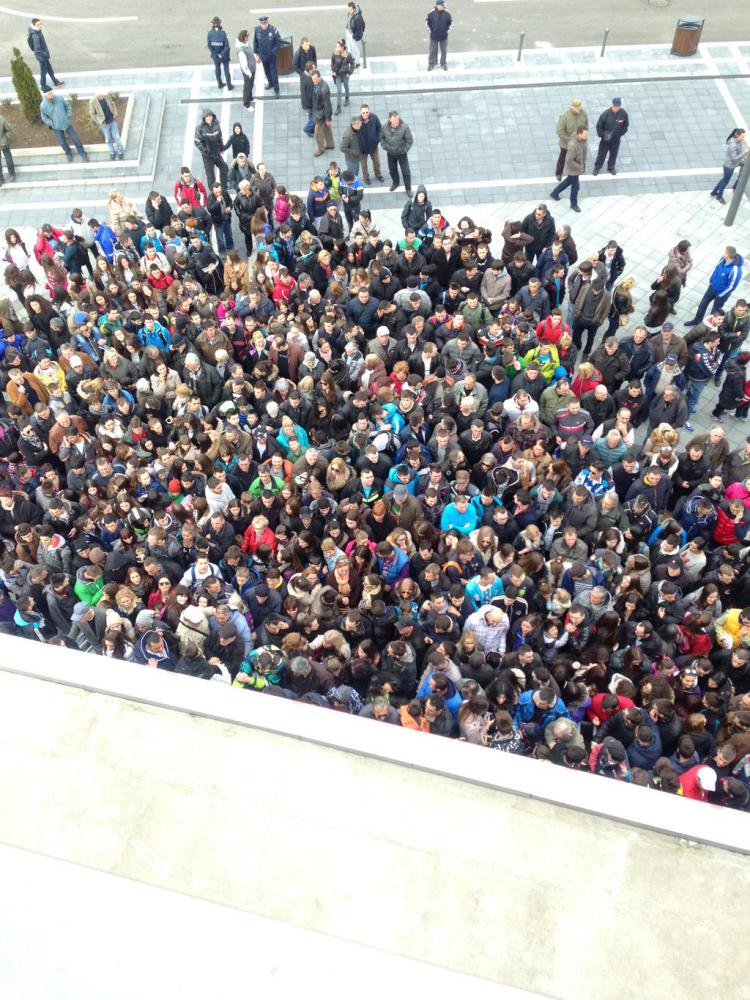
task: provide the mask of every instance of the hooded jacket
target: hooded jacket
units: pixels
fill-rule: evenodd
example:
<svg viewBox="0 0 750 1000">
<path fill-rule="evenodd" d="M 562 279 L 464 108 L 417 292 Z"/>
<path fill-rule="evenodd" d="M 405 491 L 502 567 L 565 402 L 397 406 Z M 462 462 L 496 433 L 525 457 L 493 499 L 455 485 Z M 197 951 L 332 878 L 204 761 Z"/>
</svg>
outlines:
<svg viewBox="0 0 750 1000">
<path fill-rule="evenodd" d="M 720 259 L 713 272 L 710 279 L 710 287 L 717 296 L 728 296 L 735 290 L 742 278 L 744 261 L 740 254 L 736 254 L 731 262 L 727 262 L 724 256 Z"/>
<path fill-rule="evenodd" d="M 203 112 L 201 121 L 197 127 L 195 133 L 194 144 L 202 155 L 213 157 L 221 156 L 224 144 L 221 127 L 215 114 L 211 109 L 207 109 Z M 206 119 L 210 117 L 214 120 L 210 124 Z"/>
<path fill-rule="evenodd" d="M 413 199 L 409 199 L 406 203 L 402 211 L 401 220 L 404 229 L 412 228 L 416 231 L 426 223 L 432 212 L 432 206 L 427 194 L 425 186 L 421 183 L 417 188 Z M 419 203 L 418 198 L 421 192 L 425 198 L 424 202 Z"/>
<path fill-rule="evenodd" d="M 176 657 L 170 649 L 166 639 L 164 639 L 164 651 L 160 654 L 155 654 L 147 650 L 145 644 L 148 639 L 158 634 L 155 630 L 149 630 L 140 638 L 136 644 L 133 658 L 136 663 L 147 665 L 149 659 L 156 659 L 158 668 L 173 671 L 176 665 Z"/>
</svg>

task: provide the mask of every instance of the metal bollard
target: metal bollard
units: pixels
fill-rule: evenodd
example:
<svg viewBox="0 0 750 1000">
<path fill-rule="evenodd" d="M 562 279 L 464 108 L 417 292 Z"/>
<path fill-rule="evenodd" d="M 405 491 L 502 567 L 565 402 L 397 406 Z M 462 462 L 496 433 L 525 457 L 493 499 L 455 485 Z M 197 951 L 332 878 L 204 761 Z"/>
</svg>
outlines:
<svg viewBox="0 0 750 1000">
<path fill-rule="evenodd" d="M 600 54 L 600 58 L 603 58 L 605 54 L 605 50 L 608 42 L 609 29 L 605 29 L 604 31 L 602 44 Z"/>
<path fill-rule="evenodd" d="M 520 34 L 518 51 L 517 56 L 517 61 L 521 61 L 523 52 L 525 36 L 525 32 L 521 32 Z"/>
<path fill-rule="evenodd" d="M 737 187 L 733 194 L 724 223 L 725 226 L 733 226 L 742 198 L 746 191 L 750 177 L 750 157 L 746 157 L 745 161 L 739 175 L 737 183 Z"/>
<path fill-rule="evenodd" d="M 367 51 L 366 42 L 364 38 L 361 40 L 362 56 L 362 62 L 363 68 L 367 69 Z"/>
</svg>

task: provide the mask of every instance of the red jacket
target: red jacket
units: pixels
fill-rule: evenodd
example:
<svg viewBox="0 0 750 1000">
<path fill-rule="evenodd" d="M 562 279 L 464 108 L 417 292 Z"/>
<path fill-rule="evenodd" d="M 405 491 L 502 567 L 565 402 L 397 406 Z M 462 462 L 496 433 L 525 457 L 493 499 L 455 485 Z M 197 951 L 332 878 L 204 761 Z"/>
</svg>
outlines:
<svg viewBox="0 0 750 1000">
<path fill-rule="evenodd" d="M 570 328 L 564 321 L 556 327 L 553 326 L 551 316 L 549 316 L 538 324 L 537 323 L 536 334 L 539 341 L 556 345 L 564 333 L 570 333 Z"/>
<path fill-rule="evenodd" d="M 702 789 L 698 783 L 697 776 L 698 771 L 707 765 L 699 764 L 685 771 L 679 778 L 682 793 L 684 797 L 698 801 L 708 801 L 708 793 Z"/>
<path fill-rule="evenodd" d="M 600 725 L 607 721 L 610 717 L 626 708 L 635 707 L 634 701 L 624 696 L 618 696 L 618 706 L 612 711 L 603 710 L 602 703 L 606 693 L 600 693 L 593 696 L 591 704 L 587 710 L 586 715 L 587 720 L 592 722 L 597 717 Z"/>
<path fill-rule="evenodd" d="M 262 535 L 258 535 L 254 528 L 250 525 L 246 530 L 243 537 L 242 551 L 254 554 L 262 543 L 270 546 L 275 554 L 277 542 L 275 534 L 271 531 L 270 527 L 266 527 Z"/>
<path fill-rule="evenodd" d="M 205 208 L 207 203 L 207 192 L 205 186 L 198 180 L 194 177 L 192 185 L 186 185 L 181 178 L 176 183 L 174 187 L 174 196 L 178 210 L 180 205 L 183 200 L 188 200 L 191 205 L 203 207 Z"/>
<path fill-rule="evenodd" d="M 40 229 L 37 236 L 34 248 L 34 255 L 38 263 L 41 263 L 41 259 L 44 254 L 47 254 L 54 259 L 54 249 L 49 241 Z M 59 239 L 63 235 L 63 230 L 50 226 L 50 228 L 55 239 Z"/>
</svg>

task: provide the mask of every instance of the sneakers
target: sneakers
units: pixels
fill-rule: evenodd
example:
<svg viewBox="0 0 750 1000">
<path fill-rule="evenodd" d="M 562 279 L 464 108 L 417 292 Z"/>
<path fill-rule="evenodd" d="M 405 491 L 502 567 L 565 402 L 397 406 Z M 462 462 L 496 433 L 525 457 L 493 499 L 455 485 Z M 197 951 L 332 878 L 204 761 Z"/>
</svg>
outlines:
<svg viewBox="0 0 750 1000">
<path fill-rule="evenodd" d="M 16 173 L 11 173 L 8 178 L 10 182 L 15 182 L 16 180 Z"/>
<path fill-rule="evenodd" d="M 690 432 L 694 432 L 694 427 L 691 422 L 687 421 L 686 421 L 684 425 L 685 429 Z"/>
<path fill-rule="evenodd" d="M 726 204 L 726 200 L 725 199 L 722 195 L 718 195 L 717 194 L 716 199 L 720 204 L 724 205 Z"/>
</svg>

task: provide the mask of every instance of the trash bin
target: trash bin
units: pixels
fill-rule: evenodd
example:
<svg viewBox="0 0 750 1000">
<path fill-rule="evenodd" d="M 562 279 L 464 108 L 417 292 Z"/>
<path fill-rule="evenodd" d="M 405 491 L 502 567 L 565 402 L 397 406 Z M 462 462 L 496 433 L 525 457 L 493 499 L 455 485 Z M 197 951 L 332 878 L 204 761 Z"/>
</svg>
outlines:
<svg viewBox="0 0 750 1000">
<path fill-rule="evenodd" d="M 290 34 L 289 36 L 282 36 L 282 45 L 278 50 L 276 56 L 276 66 L 278 75 L 280 76 L 289 74 L 292 70 L 293 62 L 293 38 Z"/>
<path fill-rule="evenodd" d="M 678 19 L 672 46 L 671 54 L 682 57 L 695 55 L 697 53 L 703 27 L 705 22 L 705 18 L 686 16 Z"/>
</svg>

